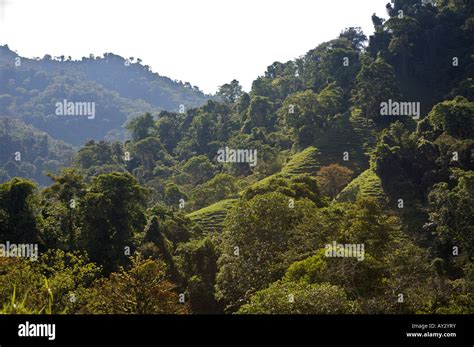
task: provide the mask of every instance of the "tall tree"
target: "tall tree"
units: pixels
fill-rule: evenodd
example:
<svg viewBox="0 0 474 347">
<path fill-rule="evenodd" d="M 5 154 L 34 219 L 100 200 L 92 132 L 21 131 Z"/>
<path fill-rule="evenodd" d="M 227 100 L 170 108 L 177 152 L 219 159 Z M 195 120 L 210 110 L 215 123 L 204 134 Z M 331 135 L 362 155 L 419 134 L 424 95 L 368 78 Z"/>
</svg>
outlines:
<svg viewBox="0 0 474 347">
<path fill-rule="evenodd" d="M 353 171 L 349 169 L 338 164 L 331 164 L 331 165 L 323 167 L 318 171 L 317 176 L 317 180 L 322 192 L 334 199 L 338 193 L 350 182 L 353 174 Z"/>
<path fill-rule="evenodd" d="M 135 118 L 129 122 L 126 126 L 127 129 L 131 131 L 133 139 L 136 141 L 142 140 L 149 136 L 152 136 L 156 130 L 155 124 L 152 116 L 150 113 L 146 113 L 143 115 Z"/>
<path fill-rule="evenodd" d="M 137 232 L 142 230 L 146 221 L 142 210 L 145 198 L 144 190 L 131 175 L 124 173 L 111 173 L 97 176 L 92 179 L 91 185 L 81 202 L 82 208 L 82 243 L 92 260 L 104 266 L 104 271 L 109 272 L 115 270 L 118 265 L 124 264 L 134 248 L 133 236 Z"/>
<path fill-rule="evenodd" d="M 360 108 L 365 118 L 380 119 L 380 112 L 381 102 L 388 102 L 389 99 L 397 100 L 399 97 L 399 89 L 397 80 L 393 68 L 380 57 L 374 60 L 366 56 L 362 61 L 362 67 L 356 78 L 356 88 L 353 95 L 353 101 L 356 107 Z"/>
<path fill-rule="evenodd" d="M 227 83 L 219 87 L 217 94 L 226 102 L 234 103 L 242 94 L 242 88 L 237 80 L 233 79 L 230 83 Z"/>
<path fill-rule="evenodd" d="M 39 233 L 36 212 L 37 205 L 36 186 L 33 182 L 19 178 L 13 178 L 12 180 L 0 185 L 0 242 L 4 243 L 7 241 L 17 244 L 30 244 L 39 242 Z"/>
</svg>

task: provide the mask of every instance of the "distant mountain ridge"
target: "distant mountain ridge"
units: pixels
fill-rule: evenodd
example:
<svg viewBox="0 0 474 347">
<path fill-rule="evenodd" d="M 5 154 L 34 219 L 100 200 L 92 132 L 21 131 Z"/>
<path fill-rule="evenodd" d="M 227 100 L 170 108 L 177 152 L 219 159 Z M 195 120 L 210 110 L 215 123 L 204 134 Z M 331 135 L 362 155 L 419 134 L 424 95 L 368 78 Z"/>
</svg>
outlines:
<svg viewBox="0 0 474 347">
<path fill-rule="evenodd" d="M 22 57 L 5 45 L 0 47 L 0 116 L 9 116 L 20 119 L 59 139 L 74 145 L 80 145 L 91 139 L 124 140 L 126 135 L 122 127 L 127 120 L 145 112 L 156 113 L 162 110 L 178 111 L 182 104 L 185 109 L 200 106 L 213 97 L 205 94 L 196 87 L 187 82 L 177 82 L 153 72 L 148 65 L 143 66 L 140 59 L 126 58 L 107 52 L 103 57 L 85 57 L 80 60 L 73 60 L 69 57 L 53 57 L 46 55 L 42 58 L 31 59 Z M 55 104 L 64 100 L 75 102 L 92 102 L 96 104 L 98 117 L 92 121 L 82 117 L 67 117 L 55 115 Z"/>
</svg>

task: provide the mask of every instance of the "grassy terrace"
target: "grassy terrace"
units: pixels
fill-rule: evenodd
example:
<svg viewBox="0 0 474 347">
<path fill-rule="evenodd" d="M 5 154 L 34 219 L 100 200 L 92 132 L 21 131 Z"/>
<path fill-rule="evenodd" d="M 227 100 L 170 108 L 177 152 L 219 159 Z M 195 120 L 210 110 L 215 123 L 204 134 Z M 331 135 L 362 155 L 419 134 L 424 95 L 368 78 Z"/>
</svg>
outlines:
<svg viewBox="0 0 474 347">
<path fill-rule="evenodd" d="M 382 200 L 386 198 L 386 196 L 383 190 L 380 179 L 372 169 L 368 169 L 361 174 L 357 177 L 337 196 L 336 201 L 341 202 L 350 202 L 354 201 L 359 197 L 365 197 L 369 196 L 376 197 Z"/>
</svg>

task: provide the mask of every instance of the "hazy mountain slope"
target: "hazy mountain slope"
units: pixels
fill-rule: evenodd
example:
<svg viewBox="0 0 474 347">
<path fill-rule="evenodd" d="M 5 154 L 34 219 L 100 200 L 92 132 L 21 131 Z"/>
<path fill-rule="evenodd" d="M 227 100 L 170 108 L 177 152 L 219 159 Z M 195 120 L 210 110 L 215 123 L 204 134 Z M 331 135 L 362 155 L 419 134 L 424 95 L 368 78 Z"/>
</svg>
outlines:
<svg viewBox="0 0 474 347">
<path fill-rule="evenodd" d="M 75 145 L 82 144 L 89 139 L 99 140 L 105 138 L 111 140 L 125 138 L 122 125 L 130 118 L 143 113 L 164 110 L 178 111 L 181 104 L 186 108 L 201 106 L 210 97 L 188 84 L 179 83 L 151 72 L 148 66 L 143 66 L 138 63 L 129 64 L 120 56 L 109 54 L 104 58 L 84 58 L 80 61 L 64 60 L 64 57 L 53 60 L 48 56 L 40 60 L 22 58 L 6 46 L 0 46 L 0 113 L 23 120 L 59 139 Z M 95 103 L 96 118 L 91 119 L 81 116 L 56 115 L 56 103 L 65 99 L 70 102 L 84 102 Z"/>
<path fill-rule="evenodd" d="M 72 165 L 71 164 L 74 153 L 73 148 L 61 141 L 54 139 L 47 134 L 24 123 L 16 119 L 5 117 L 0 117 L 0 146 L 2 149 L 0 152 L 0 182 L 4 182 L 13 177 L 19 176 L 32 179 L 43 185 L 49 184 L 51 181 L 43 172 L 48 172 L 57 173 L 61 167 Z"/>
</svg>

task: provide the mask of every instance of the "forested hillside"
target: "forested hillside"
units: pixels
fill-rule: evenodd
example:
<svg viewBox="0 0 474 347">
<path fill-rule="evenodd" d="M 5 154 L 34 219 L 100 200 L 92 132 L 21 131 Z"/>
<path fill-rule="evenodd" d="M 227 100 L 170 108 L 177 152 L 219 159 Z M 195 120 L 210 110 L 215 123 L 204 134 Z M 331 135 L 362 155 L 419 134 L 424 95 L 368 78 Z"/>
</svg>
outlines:
<svg viewBox="0 0 474 347">
<path fill-rule="evenodd" d="M 18 135 L 19 130 L 8 130 L 4 120 L 0 133 L 10 152 L 23 145 L 29 164 L 41 158 L 41 171 L 55 165 L 49 184 L 42 187 L 31 181 L 25 162 L 14 163 L 14 154 L 5 155 L 0 190 L 0 243 L 39 244 L 38 261 L 0 257 L 0 300 L 4 313 L 66 313 L 181 314 L 204 313 L 275 314 L 474 313 L 474 80 L 474 1 L 441 0 L 434 3 L 418 0 L 397 0 L 388 4 L 386 18 L 372 16 L 375 32 L 369 38 L 358 28 L 347 28 L 337 37 L 288 62 L 274 62 L 253 83 L 250 93 L 244 92 L 236 79 L 220 87 L 217 97 L 208 98 L 193 87 L 185 93 L 170 82 L 171 92 L 181 96 L 156 96 L 161 82 L 108 73 L 107 64 L 122 64 L 121 58 L 112 55 L 75 62 L 28 61 L 32 70 L 17 72 L 14 65 L 1 74 L 16 82 L 0 90 L 0 112 L 33 124 L 56 138 L 81 145 L 69 162 L 65 159 L 70 150 L 44 135 Z M 114 117 L 58 122 L 48 115 L 55 100 L 60 100 L 70 93 L 94 94 L 102 108 Z M 107 133 L 124 123 L 128 137 Z M 130 73 L 145 74 L 139 63 L 129 65 Z M 133 89 L 122 88 L 125 80 L 138 84 Z M 183 98 L 191 107 L 178 110 Z M 38 138 L 31 147 L 27 138 Z"/>
<path fill-rule="evenodd" d="M 161 110 L 178 111 L 181 105 L 187 108 L 200 106 L 211 98 L 187 82 L 178 82 L 152 72 L 150 67 L 141 63 L 141 59 L 132 57 L 126 58 L 106 52 L 102 57 L 89 56 L 77 61 L 65 56 L 55 57 L 46 54 L 43 58 L 30 59 L 22 57 L 5 46 L 0 46 L 0 114 L 17 118 L 42 130 L 47 132 L 52 136 L 74 145 L 82 145 L 87 140 L 92 139 L 96 140 L 105 138 L 109 140 L 124 139 L 125 134 L 122 126 L 127 120 L 145 112 L 157 113 Z M 94 102 L 96 107 L 94 120 L 76 116 L 66 118 L 62 115 L 56 115 L 55 103 L 65 100 L 76 102 Z"/>
<path fill-rule="evenodd" d="M 2 149 L 0 152 L 0 182 L 4 182 L 16 176 L 34 180 L 43 186 L 50 185 L 51 179 L 45 175 L 48 173 L 59 173 L 61 168 L 69 166 L 72 164 L 75 154 L 72 147 L 60 141 L 54 139 L 46 133 L 38 130 L 16 119 L 8 117 L 0 117 L 0 145 Z"/>
</svg>

